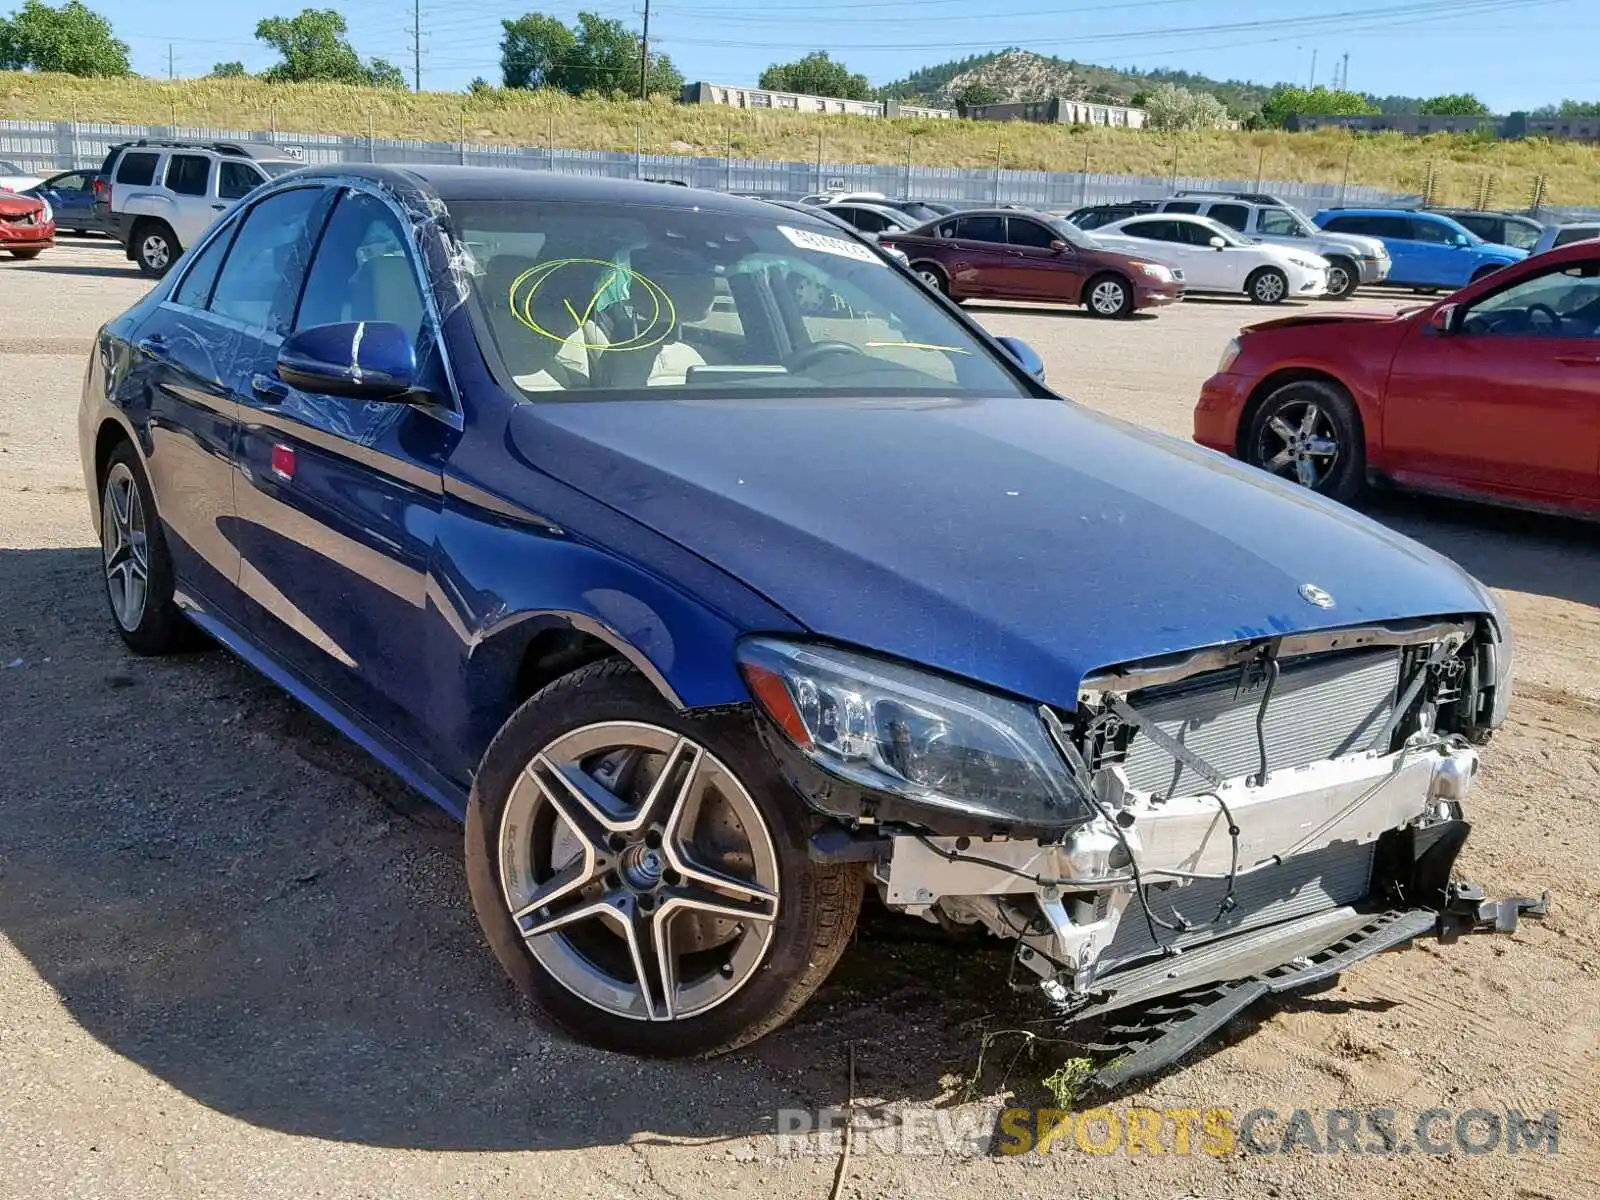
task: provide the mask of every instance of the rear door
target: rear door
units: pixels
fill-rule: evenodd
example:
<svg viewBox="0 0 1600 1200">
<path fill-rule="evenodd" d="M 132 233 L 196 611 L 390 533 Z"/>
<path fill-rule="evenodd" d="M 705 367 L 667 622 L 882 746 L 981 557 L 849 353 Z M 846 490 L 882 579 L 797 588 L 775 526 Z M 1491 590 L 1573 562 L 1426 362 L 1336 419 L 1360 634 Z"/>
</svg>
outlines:
<svg viewBox="0 0 1600 1200">
<path fill-rule="evenodd" d="M 172 198 L 172 214 L 169 221 L 181 247 L 187 247 L 196 243 L 218 215 L 209 197 L 213 186 L 214 163 L 212 157 L 206 154 L 175 152 L 167 157 L 163 181 Z"/>
<path fill-rule="evenodd" d="M 1007 275 L 1015 284 L 1016 294 L 1036 299 L 1078 304 L 1085 279 L 1085 272 L 1075 249 L 1065 243 L 1054 231 L 1035 219 L 1023 216 L 1007 216 L 1007 244 L 1015 257 L 1007 269 Z"/>
<path fill-rule="evenodd" d="M 1012 267 L 1020 256 L 1013 254 L 1006 243 L 1005 218 L 998 214 L 970 214 L 958 216 L 941 226 L 941 232 L 948 227 L 951 232 L 945 235 L 952 244 L 949 267 L 953 289 L 962 295 L 1004 298 L 1015 293 L 1017 284 Z"/>
<path fill-rule="evenodd" d="M 442 506 L 442 467 L 460 435 L 454 413 L 400 404 L 347 399 L 298 390 L 277 377 L 274 364 L 262 360 L 241 399 L 237 492 L 243 588 L 250 599 L 254 638 L 322 690 L 413 751 L 450 749 L 425 745 L 426 715 L 433 696 L 425 649 L 429 637 L 427 579 Z M 281 329 L 364 321 L 396 322 L 411 336 L 436 396 L 454 403 L 435 354 L 438 333 L 426 304 L 409 228 L 380 196 L 357 189 L 341 192 L 315 248 L 297 312 L 290 296 Z"/>
<path fill-rule="evenodd" d="M 1525 276 L 1458 308 L 1453 332 L 1442 336 L 1421 320 L 1413 321 L 1391 368 L 1383 419 L 1385 456 L 1392 474 L 1461 485 L 1501 494 L 1556 501 L 1600 498 L 1595 476 L 1600 463 L 1600 249 L 1593 260 Z"/>
</svg>

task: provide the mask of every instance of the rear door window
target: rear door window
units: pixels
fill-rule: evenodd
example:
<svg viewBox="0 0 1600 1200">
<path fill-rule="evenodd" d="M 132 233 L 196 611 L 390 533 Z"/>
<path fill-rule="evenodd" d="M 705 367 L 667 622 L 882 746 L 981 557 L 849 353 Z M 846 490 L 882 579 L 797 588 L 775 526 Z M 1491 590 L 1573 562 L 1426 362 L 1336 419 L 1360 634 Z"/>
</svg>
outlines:
<svg viewBox="0 0 1600 1200">
<path fill-rule="evenodd" d="M 187 266 L 185 275 L 172 297 L 173 303 L 196 309 L 205 309 L 213 286 L 232 236 L 232 230 L 225 230 L 210 241 L 196 258 Z"/>
<path fill-rule="evenodd" d="M 206 196 L 210 172 L 211 160 L 204 155 L 174 154 L 169 158 L 165 175 L 165 186 L 176 194 L 191 196 Z"/>
<path fill-rule="evenodd" d="M 1128 236 L 1144 239 L 1172 242 L 1178 242 L 1183 239 L 1177 228 L 1178 222 L 1156 219 L 1131 222 L 1121 227 L 1120 232 Z"/>
<path fill-rule="evenodd" d="M 1006 241 L 1004 218 L 997 215 L 976 215 L 962 217 L 956 222 L 957 229 L 954 236 L 962 240 L 1002 244 Z"/>
<path fill-rule="evenodd" d="M 155 153 L 137 152 L 126 152 L 118 165 L 115 182 L 132 186 L 148 186 L 153 183 L 159 155 Z"/>
<path fill-rule="evenodd" d="M 1187 214 L 1198 214 L 1201 210 L 1202 205 L 1198 202 L 1186 201 L 1170 201 L 1162 205 L 1163 211 Z"/>
<path fill-rule="evenodd" d="M 1206 215 L 1223 225 L 1242 233 L 1246 231 L 1250 209 L 1243 204 L 1222 203 L 1212 205 Z"/>
<path fill-rule="evenodd" d="M 309 244 L 308 224 L 324 193 L 322 188 L 298 188 L 268 197 L 249 211 L 217 280 L 210 304 L 210 311 L 280 336 L 287 333 L 305 270 Z"/>
</svg>

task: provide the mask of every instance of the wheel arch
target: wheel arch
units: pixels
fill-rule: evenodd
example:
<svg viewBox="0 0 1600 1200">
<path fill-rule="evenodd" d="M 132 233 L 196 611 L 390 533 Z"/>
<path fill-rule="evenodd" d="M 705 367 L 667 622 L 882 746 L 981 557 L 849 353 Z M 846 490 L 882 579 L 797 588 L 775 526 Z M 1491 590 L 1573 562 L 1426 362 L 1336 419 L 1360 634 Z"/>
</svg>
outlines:
<svg viewBox="0 0 1600 1200">
<path fill-rule="evenodd" d="M 1242 460 L 1246 453 L 1245 440 L 1256 413 L 1267 398 L 1281 387 L 1298 382 L 1318 382 L 1333 386 L 1350 398 L 1364 449 L 1371 454 L 1365 416 L 1355 390 L 1333 373 L 1325 369 L 1311 366 L 1292 366 L 1278 369 L 1267 375 L 1255 386 L 1241 411 L 1235 432 L 1234 455 Z"/>
<path fill-rule="evenodd" d="M 131 428 L 116 416 L 106 415 L 101 418 L 96 428 L 93 446 L 93 488 L 89 497 L 95 528 L 99 528 L 101 495 L 104 489 L 106 474 L 111 456 L 120 445 L 125 444 L 132 446 L 143 468 L 146 455 L 138 437 Z"/>
</svg>

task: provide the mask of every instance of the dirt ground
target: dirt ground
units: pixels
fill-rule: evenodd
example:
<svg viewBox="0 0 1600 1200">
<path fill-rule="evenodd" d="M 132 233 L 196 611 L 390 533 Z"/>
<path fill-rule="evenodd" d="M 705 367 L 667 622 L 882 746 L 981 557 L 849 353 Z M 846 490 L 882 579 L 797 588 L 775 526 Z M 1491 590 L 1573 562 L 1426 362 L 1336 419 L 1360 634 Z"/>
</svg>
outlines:
<svg viewBox="0 0 1600 1200">
<path fill-rule="evenodd" d="M 306 713 L 222 652 L 151 662 L 125 653 L 106 615 L 74 437 L 78 392 L 93 329 L 140 294 L 143 282 L 108 243 L 79 242 L 28 265 L 0 262 L 0 1018 L 0 1197 L 717 1197 L 827 1197 L 837 1155 L 793 1153 L 773 1137 L 778 1110 L 845 1104 L 854 1047 L 856 1104 L 885 1121 L 931 1110 L 992 1127 L 1002 1103 L 1048 1103 L 1039 1081 L 1060 1061 L 1053 1047 L 1000 1032 L 969 1090 L 986 1031 L 1052 1032 L 1032 998 L 1008 995 L 1003 952 L 930 940 L 901 922 L 869 918 L 836 976 L 793 1024 L 746 1052 L 708 1064 L 643 1063 L 582 1048 L 534 1022 L 481 944 L 468 905 L 457 830 Z M 1600 786 L 1600 529 L 1460 505 L 1388 498 L 1372 509 L 1379 518 L 1456 558 L 1505 598 L 1520 646 L 1511 724 L 1488 749 L 1463 867 L 1494 894 L 1554 894 L 1552 916 L 1506 937 L 1427 945 L 1362 964 L 1330 991 L 1261 1008 L 1174 1070 L 1112 1106 L 1294 1110 L 1386 1106 L 1408 1116 L 1431 1108 L 1559 1111 L 1559 1152 L 1425 1155 L 1086 1154 L 1067 1137 L 1053 1154 L 891 1153 L 858 1138 L 841 1195 L 1094 1198 L 1590 1197 L 1600 1188 L 1600 1104 L 1597 1100 L 1600 916 L 1593 795 Z M 1073 313 L 986 309 L 983 320 L 1038 347 L 1056 384 L 1091 405 L 1182 437 L 1196 390 L 1233 329 L 1261 314 L 1245 305 L 1199 300 L 1151 318 L 1107 325 Z"/>
</svg>

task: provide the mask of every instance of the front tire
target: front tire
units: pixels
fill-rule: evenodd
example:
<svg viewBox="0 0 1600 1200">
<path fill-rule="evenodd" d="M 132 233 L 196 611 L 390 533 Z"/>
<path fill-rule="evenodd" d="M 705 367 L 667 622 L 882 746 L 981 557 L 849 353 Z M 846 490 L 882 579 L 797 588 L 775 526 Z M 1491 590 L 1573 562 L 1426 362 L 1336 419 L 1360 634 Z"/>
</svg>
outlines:
<svg viewBox="0 0 1600 1200">
<path fill-rule="evenodd" d="M 1084 288 L 1084 302 L 1089 315 L 1104 319 L 1118 319 L 1130 316 L 1134 309 L 1133 291 L 1127 281 L 1115 275 L 1106 274 L 1092 278 Z"/>
<path fill-rule="evenodd" d="M 1287 277 L 1281 270 L 1271 267 L 1259 269 L 1251 275 L 1246 284 L 1246 294 L 1253 303 L 1264 305 L 1274 305 L 1280 303 L 1287 298 L 1289 291 Z"/>
<path fill-rule="evenodd" d="M 131 238 L 134 260 L 143 274 L 156 278 L 163 277 L 180 256 L 182 249 L 170 227 L 160 220 L 143 221 L 134 227 Z"/>
<path fill-rule="evenodd" d="M 1351 260 L 1336 256 L 1328 259 L 1329 265 L 1327 298 L 1334 300 L 1344 300 L 1350 298 L 1355 292 L 1360 282 L 1359 267 Z"/>
<path fill-rule="evenodd" d="M 42 253 L 42 249 L 28 249 L 26 250 L 13 250 L 9 251 L 11 257 L 23 261 L 29 261 L 37 258 Z"/>
<path fill-rule="evenodd" d="M 849 941 L 861 902 L 863 878 L 856 866 L 813 863 L 807 854 L 812 821 L 762 745 L 748 713 L 690 716 L 673 710 L 629 663 L 609 659 L 578 670 L 547 686 L 514 713 L 485 754 L 468 804 L 466 864 L 473 905 L 491 948 L 508 975 L 545 1015 L 582 1040 L 605 1048 L 659 1057 L 699 1057 L 730 1051 L 764 1035 L 792 1016 L 830 973 Z"/>
<path fill-rule="evenodd" d="M 132 446 L 124 441 L 109 455 L 101 488 L 100 516 L 104 587 L 114 624 L 124 643 L 137 654 L 148 656 L 172 654 L 195 647 L 201 640 L 198 630 L 185 618 L 174 599 L 174 571 L 157 510 L 144 470 Z"/>
<path fill-rule="evenodd" d="M 950 293 L 948 276 L 940 267 L 927 263 L 919 263 L 913 269 L 918 278 L 928 287 L 948 297 Z"/>
<path fill-rule="evenodd" d="M 1353 400 L 1343 388 L 1329 380 L 1311 379 L 1284 384 L 1267 396 L 1251 417 L 1243 442 L 1243 456 L 1247 462 L 1335 500 L 1350 501 L 1360 492 L 1365 480 L 1365 455 L 1361 421 Z"/>
</svg>

